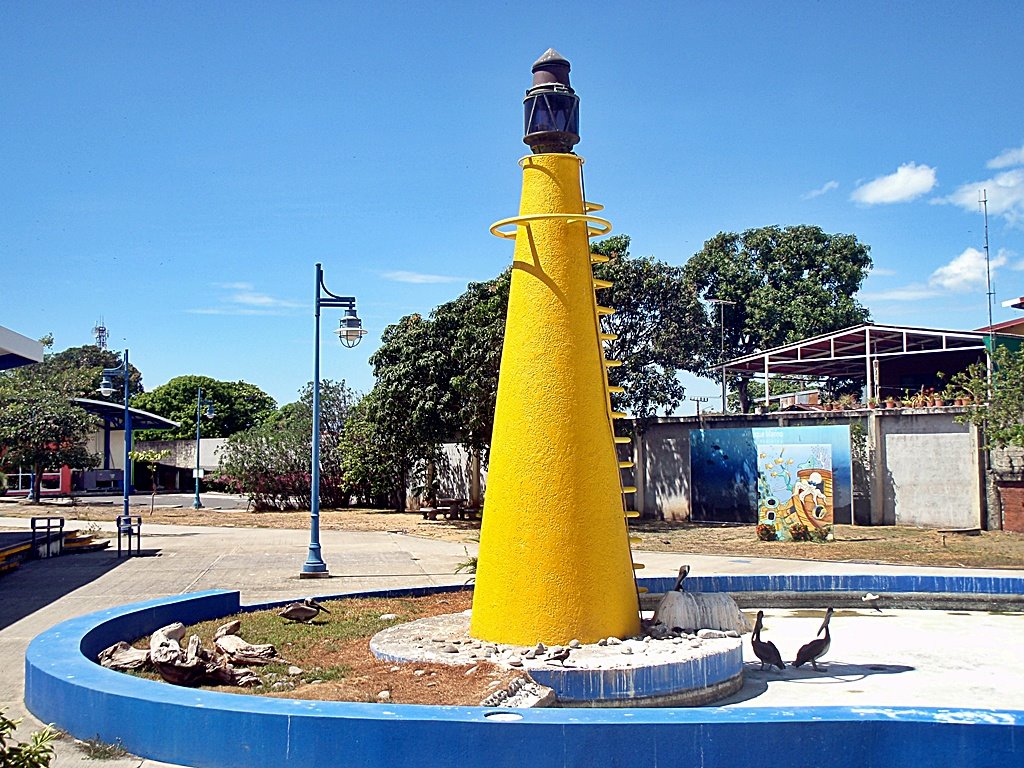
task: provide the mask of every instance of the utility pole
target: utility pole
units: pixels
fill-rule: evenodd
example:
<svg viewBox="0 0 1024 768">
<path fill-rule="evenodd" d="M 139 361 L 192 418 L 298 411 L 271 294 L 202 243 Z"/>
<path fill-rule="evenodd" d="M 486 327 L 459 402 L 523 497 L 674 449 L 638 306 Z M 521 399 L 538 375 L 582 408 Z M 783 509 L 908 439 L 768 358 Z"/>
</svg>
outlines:
<svg viewBox="0 0 1024 768">
<path fill-rule="evenodd" d="M 986 296 L 989 338 L 987 361 L 987 400 L 991 404 L 992 396 L 993 368 L 993 361 L 995 338 L 993 327 L 993 312 L 992 307 L 994 293 L 992 289 L 990 252 L 989 243 L 987 208 L 987 190 L 983 188 L 979 202 L 983 210 L 984 220 L 984 247 L 986 263 L 986 275 L 987 289 Z"/>
<path fill-rule="evenodd" d="M 709 401 L 709 397 L 690 397 L 689 400 L 696 403 L 696 414 L 699 420 L 701 414 L 700 413 L 700 409 L 701 403 L 705 403 Z"/>
</svg>

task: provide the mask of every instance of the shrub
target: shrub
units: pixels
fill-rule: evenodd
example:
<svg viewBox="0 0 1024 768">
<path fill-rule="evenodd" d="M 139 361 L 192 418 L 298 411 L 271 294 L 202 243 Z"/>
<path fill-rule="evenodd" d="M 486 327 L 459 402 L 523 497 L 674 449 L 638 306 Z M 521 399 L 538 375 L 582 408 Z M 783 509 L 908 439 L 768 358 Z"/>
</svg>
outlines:
<svg viewBox="0 0 1024 768">
<path fill-rule="evenodd" d="M 32 734 L 29 742 L 14 742 L 10 740 L 20 720 L 10 720 L 0 710 L 0 766 L 7 768 L 45 768 L 49 766 L 54 756 L 54 750 L 52 744 L 58 737 L 58 732 L 49 726 Z"/>
<path fill-rule="evenodd" d="M 777 541 L 777 534 L 775 526 L 765 523 L 761 523 L 756 526 L 757 537 L 762 541 Z"/>
<path fill-rule="evenodd" d="M 794 542 L 795 541 L 806 542 L 811 540 L 811 530 L 805 525 L 798 523 L 789 527 L 789 532 Z"/>
</svg>

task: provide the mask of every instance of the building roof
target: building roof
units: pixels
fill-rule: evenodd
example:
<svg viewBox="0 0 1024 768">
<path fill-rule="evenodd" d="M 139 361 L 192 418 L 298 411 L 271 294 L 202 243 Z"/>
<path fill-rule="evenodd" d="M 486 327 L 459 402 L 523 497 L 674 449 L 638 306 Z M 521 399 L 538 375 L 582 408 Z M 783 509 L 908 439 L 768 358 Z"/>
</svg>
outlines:
<svg viewBox="0 0 1024 768">
<path fill-rule="evenodd" d="M 0 326 L 0 370 L 4 370 L 43 361 L 43 344 L 37 341 Z"/>
<path fill-rule="evenodd" d="M 870 360 L 911 355 L 960 351 L 973 351 L 984 352 L 987 332 L 971 331 L 959 331 L 865 323 L 741 357 L 726 362 L 724 367 L 732 373 L 801 375 L 820 377 L 864 377 Z"/>
<path fill-rule="evenodd" d="M 998 323 L 994 323 L 991 327 L 991 330 L 999 334 L 1003 334 L 1024 336 L 1024 317 L 1009 320 Z M 977 329 L 980 332 L 988 333 L 990 328 L 987 326 Z"/>
<path fill-rule="evenodd" d="M 114 429 L 124 429 L 124 404 L 111 401 L 104 401 L 81 398 L 74 398 L 73 402 L 88 412 L 100 417 Z M 179 423 L 150 412 L 135 408 L 129 408 L 133 429 L 170 429 L 178 427 Z"/>
</svg>

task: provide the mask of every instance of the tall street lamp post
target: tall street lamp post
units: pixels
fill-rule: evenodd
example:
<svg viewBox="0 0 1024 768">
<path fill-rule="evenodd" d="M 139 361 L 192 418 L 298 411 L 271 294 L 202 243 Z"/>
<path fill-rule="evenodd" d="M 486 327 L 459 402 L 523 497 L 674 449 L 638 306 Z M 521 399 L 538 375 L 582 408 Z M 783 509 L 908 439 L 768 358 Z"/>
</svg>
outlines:
<svg viewBox="0 0 1024 768">
<path fill-rule="evenodd" d="M 721 377 L 721 388 L 722 410 L 723 415 L 727 413 L 727 405 L 725 353 L 724 309 L 725 305 L 734 306 L 737 302 L 716 298 L 712 298 L 708 301 L 714 305 L 718 305 L 720 310 L 720 328 L 721 332 L 720 349 Z M 766 392 L 767 390 L 767 381 L 766 383 Z"/>
<path fill-rule="evenodd" d="M 215 414 L 214 405 L 213 401 L 203 397 L 203 391 L 199 386 L 197 396 L 196 427 L 196 445 L 195 468 L 194 472 L 195 480 L 195 494 L 193 506 L 195 510 L 203 507 L 200 497 L 200 478 L 204 475 L 200 462 L 201 430 L 201 422 L 203 417 L 212 419 Z"/>
<path fill-rule="evenodd" d="M 126 348 L 122 362 L 118 367 L 103 369 L 101 383 L 98 391 L 105 397 L 110 397 L 114 390 L 111 378 L 119 376 L 123 379 L 124 425 L 124 447 L 123 502 L 123 515 L 127 516 L 129 512 L 129 504 L 131 469 L 131 446 L 132 438 L 131 415 L 129 407 L 129 352 Z"/>
<path fill-rule="evenodd" d="M 355 347 L 366 333 L 356 312 L 356 298 L 351 296 L 338 296 L 325 288 L 322 264 L 316 262 L 314 371 L 313 380 L 312 469 L 311 476 L 310 540 L 307 558 L 299 574 L 300 578 L 322 578 L 330 576 L 322 556 L 319 538 L 320 481 L 320 307 L 339 307 L 345 310 L 336 333 L 342 345 L 348 348 Z"/>
</svg>

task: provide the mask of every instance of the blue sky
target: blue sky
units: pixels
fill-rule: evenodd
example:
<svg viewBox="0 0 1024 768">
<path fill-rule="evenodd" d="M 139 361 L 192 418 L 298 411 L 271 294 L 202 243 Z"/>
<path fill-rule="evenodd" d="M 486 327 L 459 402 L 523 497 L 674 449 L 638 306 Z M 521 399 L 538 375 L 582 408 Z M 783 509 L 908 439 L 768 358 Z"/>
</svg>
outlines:
<svg viewBox="0 0 1024 768">
<path fill-rule="evenodd" d="M 488 225 L 517 211 L 523 99 L 533 61 L 549 46 L 571 59 L 580 108 L 588 197 L 604 204 L 617 232 L 632 235 L 632 252 L 681 264 L 715 233 L 768 225 L 816 224 L 830 232 L 852 233 L 871 247 L 875 268 L 861 296 L 876 321 L 948 328 L 974 328 L 986 323 L 981 188 L 988 188 L 996 321 L 1020 315 L 1000 302 L 1024 294 L 1024 123 L 1021 109 L 1023 4 L 737 2 L 560 3 L 543 12 L 522 3 L 172 2 L 25 2 L 0 7 L 0 323 L 28 336 L 56 335 L 56 349 L 90 343 L 92 326 L 102 317 L 114 349 L 128 348 L 149 389 L 183 373 L 250 381 L 285 403 L 312 377 L 314 263 L 322 260 L 329 289 L 356 296 L 369 336 L 356 350 L 343 350 L 330 333 L 339 315 L 326 312 L 322 374 L 367 391 L 373 383 L 368 359 L 385 325 L 458 296 L 470 280 L 489 279 L 511 262 L 511 245 L 488 234 Z M 692 381 L 688 394 L 715 394 L 717 385 Z"/>
</svg>

